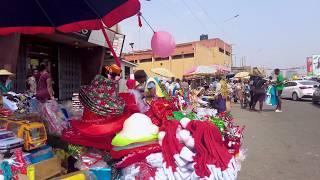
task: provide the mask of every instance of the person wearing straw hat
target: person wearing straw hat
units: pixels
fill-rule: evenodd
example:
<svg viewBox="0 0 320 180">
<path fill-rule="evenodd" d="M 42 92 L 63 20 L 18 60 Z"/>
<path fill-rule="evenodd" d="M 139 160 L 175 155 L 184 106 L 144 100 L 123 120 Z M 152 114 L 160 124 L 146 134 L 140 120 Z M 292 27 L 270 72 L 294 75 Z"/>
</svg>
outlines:
<svg viewBox="0 0 320 180">
<path fill-rule="evenodd" d="M 13 83 L 12 82 L 9 78 L 10 76 L 14 75 L 14 74 L 5 69 L 1 69 L 0 72 L 0 91 L 2 94 L 6 94 L 10 91 L 11 91 L 13 87 Z"/>
<path fill-rule="evenodd" d="M 254 78 L 252 86 L 253 88 L 253 93 L 251 110 L 257 111 L 255 107 L 256 107 L 257 102 L 259 102 L 259 111 L 261 112 L 263 108 L 263 103 L 265 99 L 266 95 L 266 89 L 265 85 L 266 81 L 267 80 L 263 79 L 264 75 L 262 71 L 258 68 L 254 68 L 253 71 L 252 75 Z"/>
</svg>

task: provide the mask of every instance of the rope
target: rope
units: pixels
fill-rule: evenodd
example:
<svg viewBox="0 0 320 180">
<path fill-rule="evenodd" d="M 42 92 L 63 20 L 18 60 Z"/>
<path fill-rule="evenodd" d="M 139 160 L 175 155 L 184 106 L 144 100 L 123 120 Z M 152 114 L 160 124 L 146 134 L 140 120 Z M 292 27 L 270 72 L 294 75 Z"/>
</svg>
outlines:
<svg viewBox="0 0 320 180">
<path fill-rule="evenodd" d="M 208 33 L 209 31 L 207 28 L 195 14 L 192 9 L 186 2 L 185 0 L 181 0 L 183 3 L 187 8 L 192 15 L 198 22 L 202 27 L 203 25 L 203 27 Z"/>
<path fill-rule="evenodd" d="M 37 4 L 41 10 L 47 18 L 50 24 L 54 27 L 55 27 L 55 25 L 52 20 L 49 16 L 48 14 L 41 5 L 39 1 L 38 0 L 34 0 Z"/>
<path fill-rule="evenodd" d="M 209 15 L 209 14 L 204 7 L 200 4 L 199 0 L 195 0 L 195 1 L 200 8 L 211 21 L 213 21 L 214 25 L 220 30 L 218 31 L 222 31 L 215 19 Z"/>
<path fill-rule="evenodd" d="M 142 14 L 142 12 L 140 15 L 144 21 L 155 34 L 155 30 L 154 29 L 145 18 Z"/>
</svg>

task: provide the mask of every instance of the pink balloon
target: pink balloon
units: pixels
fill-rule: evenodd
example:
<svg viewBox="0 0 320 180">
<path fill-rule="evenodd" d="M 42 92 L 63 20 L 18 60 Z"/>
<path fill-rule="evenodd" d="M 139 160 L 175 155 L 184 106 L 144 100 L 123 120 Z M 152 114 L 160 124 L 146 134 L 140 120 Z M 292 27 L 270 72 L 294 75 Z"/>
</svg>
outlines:
<svg viewBox="0 0 320 180">
<path fill-rule="evenodd" d="M 176 46 L 175 41 L 173 37 L 170 33 L 163 31 L 157 31 L 159 32 L 155 32 L 153 36 L 151 41 L 151 45 L 153 53 L 163 58 L 170 56 L 174 51 Z"/>
</svg>

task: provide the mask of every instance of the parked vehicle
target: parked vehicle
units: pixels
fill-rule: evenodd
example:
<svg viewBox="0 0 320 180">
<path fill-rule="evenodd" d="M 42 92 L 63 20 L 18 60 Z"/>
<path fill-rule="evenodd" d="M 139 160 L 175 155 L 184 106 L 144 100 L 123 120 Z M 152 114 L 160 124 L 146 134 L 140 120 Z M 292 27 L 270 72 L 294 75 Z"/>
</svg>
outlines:
<svg viewBox="0 0 320 180">
<path fill-rule="evenodd" d="M 317 87 L 320 83 L 314 81 L 306 80 L 298 80 L 296 81 L 289 81 L 285 83 L 285 86 L 282 93 L 282 98 L 287 98 L 297 101 L 304 98 L 312 98 L 315 90 L 314 86 L 317 85 Z"/>
<path fill-rule="evenodd" d="M 13 153 L 9 151 L 11 151 L 11 150 L 22 147 L 24 143 L 23 139 L 19 138 L 11 131 L 5 130 L 6 129 L 1 129 L 0 132 L 0 153 L 7 154 Z"/>
<path fill-rule="evenodd" d="M 44 125 L 43 123 L 35 122 L 31 122 L 24 120 L 11 120 L 7 118 L 0 118 L 1 127 L 14 132 L 17 136 L 18 137 L 23 139 L 24 141 L 24 147 L 23 145 L 24 150 L 28 151 L 39 148 L 40 147 L 46 144 L 47 138 L 46 130 Z"/>
<path fill-rule="evenodd" d="M 316 104 L 320 103 L 320 85 L 317 86 L 316 84 L 315 89 L 315 90 L 313 94 L 312 101 L 315 105 Z"/>
</svg>

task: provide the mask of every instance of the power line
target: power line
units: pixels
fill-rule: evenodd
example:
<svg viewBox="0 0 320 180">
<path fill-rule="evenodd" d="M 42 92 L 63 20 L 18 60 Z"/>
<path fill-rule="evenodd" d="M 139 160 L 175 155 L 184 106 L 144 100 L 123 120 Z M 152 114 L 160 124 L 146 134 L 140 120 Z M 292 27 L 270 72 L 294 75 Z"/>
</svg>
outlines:
<svg viewBox="0 0 320 180">
<path fill-rule="evenodd" d="M 187 8 L 192 15 L 198 22 L 201 26 L 203 26 L 204 29 L 208 32 L 209 32 L 207 28 L 195 14 L 192 9 L 186 2 L 185 0 L 181 0 L 183 3 Z"/>
<path fill-rule="evenodd" d="M 214 25 L 218 28 L 221 33 L 222 31 L 220 27 L 214 18 L 210 16 L 208 12 L 206 10 L 201 4 L 199 1 L 200 0 L 195 0 L 195 1 L 200 8 L 205 14 L 208 18 L 209 19 L 212 21 L 213 21 Z"/>
</svg>

